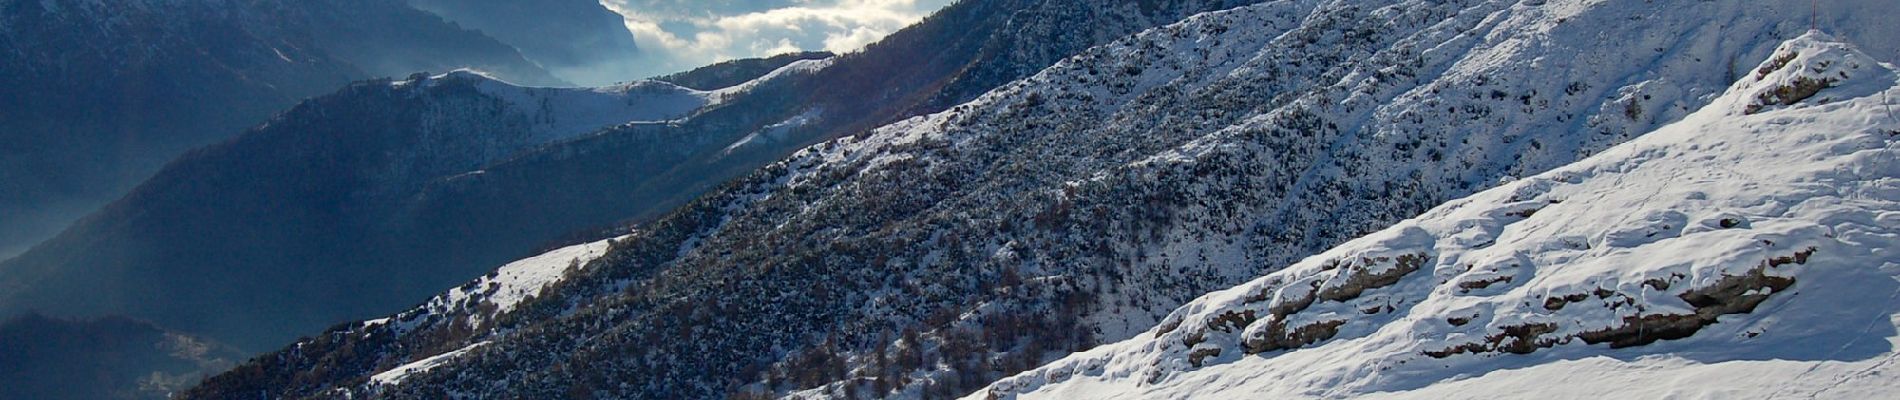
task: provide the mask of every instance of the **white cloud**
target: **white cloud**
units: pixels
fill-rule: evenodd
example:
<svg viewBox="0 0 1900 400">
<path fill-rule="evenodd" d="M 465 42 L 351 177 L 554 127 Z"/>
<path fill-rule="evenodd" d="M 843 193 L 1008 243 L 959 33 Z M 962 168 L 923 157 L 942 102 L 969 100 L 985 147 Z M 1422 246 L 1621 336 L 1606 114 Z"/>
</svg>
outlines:
<svg viewBox="0 0 1900 400">
<path fill-rule="evenodd" d="M 623 16 L 627 26 L 646 55 L 643 73 L 653 75 L 679 71 L 730 59 L 766 56 L 801 50 L 824 50 L 842 53 L 857 50 L 924 17 L 947 4 L 951 0 L 766 0 L 703 2 L 699 0 L 601 0 L 603 5 Z"/>
</svg>

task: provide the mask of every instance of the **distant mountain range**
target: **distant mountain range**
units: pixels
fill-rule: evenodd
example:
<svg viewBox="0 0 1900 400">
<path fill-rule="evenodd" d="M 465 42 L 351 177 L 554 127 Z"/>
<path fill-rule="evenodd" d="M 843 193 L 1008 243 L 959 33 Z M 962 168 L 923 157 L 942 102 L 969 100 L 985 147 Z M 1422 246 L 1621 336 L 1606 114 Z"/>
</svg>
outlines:
<svg viewBox="0 0 1900 400">
<path fill-rule="evenodd" d="M 334 94 L 309 100 L 234 140 L 189 153 L 126 196 L 47 243 L 6 264 L 0 277 L 7 287 L 0 300 L 10 312 L 37 310 L 59 315 L 130 315 L 253 348 L 281 341 L 290 326 L 321 327 L 345 315 L 368 313 L 414 301 L 413 288 L 453 285 L 446 276 L 480 274 L 478 269 L 429 269 L 464 258 L 456 253 L 423 253 L 416 233 L 457 229 L 453 226 L 414 226 L 404 207 L 417 191 L 440 180 L 465 179 L 481 167 L 526 149 L 583 135 L 606 126 L 638 122 L 663 123 L 714 103 L 713 94 L 652 82 L 597 89 L 528 89 L 467 72 L 439 76 L 360 82 Z M 97 240 L 118 244 L 104 248 L 70 245 Z M 425 257 L 442 257 L 441 264 L 428 264 Z"/>
<path fill-rule="evenodd" d="M 120 196 L 186 150 L 228 138 L 309 96 L 324 93 L 356 79 L 473 67 L 528 84 L 562 83 L 507 45 L 393 0 L 348 1 L 206 0 L 0 0 L 0 54 L 0 88 L 0 154 L 0 222 L 0 258 L 10 257 L 55 233 L 79 217 Z"/>
<path fill-rule="evenodd" d="M 1117 4 L 1032 1 L 979 1 L 962 3 L 861 52 L 828 60 L 825 53 L 726 63 L 660 79 L 709 89 L 696 90 L 653 81 L 590 89 L 534 89 L 505 83 L 474 72 L 359 82 L 333 94 L 311 99 L 232 140 L 189 153 L 122 198 L 33 250 L 0 266 L 0 311 L 10 315 L 34 311 L 58 315 L 126 315 L 258 352 L 334 322 L 391 312 L 504 262 L 554 245 L 618 234 L 628 223 L 650 219 L 710 188 L 805 145 L 947 106 L 1024 75 L 1082 49 L 1193 13 L 1229 7 L 1234 3 L 1190 2 L 1145 8 Z M 1052 36 L 1064 24 L 1090 27 Z"/>
<path fill-rule="evenodd" d="M 407 0 L 411 6 L 440 16 L 466 28 L 480 31 L 520 50 L 524 56 L 552 74 L 570 82 L 586 85 L 603 85 L 640 79 L 636 67 L 642 61 L 640 48 L 620 15 L 602 6 L 600 0 L 523 1 L 519 0 Z"/>
</svg>

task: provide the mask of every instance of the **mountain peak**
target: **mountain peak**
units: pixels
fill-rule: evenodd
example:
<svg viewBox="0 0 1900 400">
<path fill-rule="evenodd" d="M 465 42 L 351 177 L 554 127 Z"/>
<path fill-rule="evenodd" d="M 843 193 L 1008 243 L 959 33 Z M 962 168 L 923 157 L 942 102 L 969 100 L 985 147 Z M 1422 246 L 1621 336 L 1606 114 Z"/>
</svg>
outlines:
<svg viewBox="0 0 1900 400">
<path fill-rule="evenodd" d="M 472 68 L 458 68 L 447 73 L 430 77 L 433 80 L 462 80 L 485 81 L 494 81 L 508 83 L 508 82 L 492 74 Z"/>
<path fill-rule="evenodd" d="M 1884 90 L 1893 81 L 1894 71 L 1858 48 L 1819 30 L 1811 30 L 1804 34 L 1785 42 L 1778 47 L 1771 58 L 1761 63 L 1752 73 L 1736 83 L 1729 91 L 1743 96 L 1730 96 L 1742 114 L 1755 114 L 1772 108 L 1790 106 L 1805 102 L 1816 104 L 1826 104 L 1837 100 L 1863 96 Z"/>
</svg>

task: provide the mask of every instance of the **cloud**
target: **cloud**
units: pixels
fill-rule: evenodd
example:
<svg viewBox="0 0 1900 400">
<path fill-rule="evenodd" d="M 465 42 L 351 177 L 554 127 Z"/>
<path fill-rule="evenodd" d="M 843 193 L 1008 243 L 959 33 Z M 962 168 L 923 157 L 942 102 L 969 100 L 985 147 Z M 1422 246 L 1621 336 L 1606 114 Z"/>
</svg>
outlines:
<svg viewBox="0 0 1900 400">
<path fill-rule="evenodd" d="M 730 59 L 766 56 L 801 50 L 824 50 L 842 53 L 853 51 L 917 21 L 948 4 L 950 0 L 601 0 L 603 5 L 623 16 L 627 27 L 646 54 L 644 73 L 649 76 L 679 71 Z"/>
</svg>

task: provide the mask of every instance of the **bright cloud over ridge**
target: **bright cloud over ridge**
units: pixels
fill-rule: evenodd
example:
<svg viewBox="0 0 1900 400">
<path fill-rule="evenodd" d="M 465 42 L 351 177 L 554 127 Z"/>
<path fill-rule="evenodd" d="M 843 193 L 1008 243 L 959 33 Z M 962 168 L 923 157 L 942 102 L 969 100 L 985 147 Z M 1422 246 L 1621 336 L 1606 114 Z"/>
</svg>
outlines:
<svg viewBox="0 0 1900 400">
<path fill-rule="evenodd" d="M 766 56 L 803 50 L 826 50 L 841 53 L 856 50 L 921 19 L 948 4 L 952 0 L 601 0 L 602 4 L 623 16 L 627 26 L 646 55 L 644 73 L 650 76 L 679 71 L 730 59 Z"/>
</svg>

